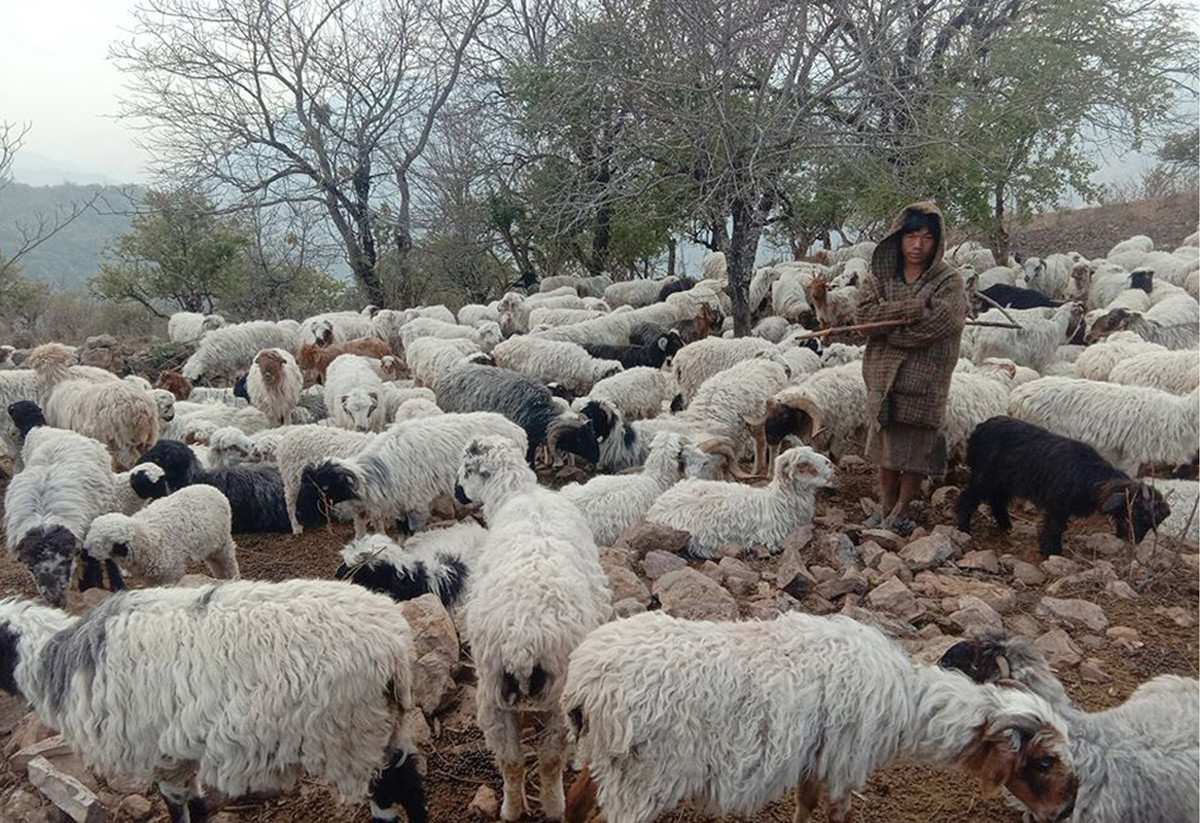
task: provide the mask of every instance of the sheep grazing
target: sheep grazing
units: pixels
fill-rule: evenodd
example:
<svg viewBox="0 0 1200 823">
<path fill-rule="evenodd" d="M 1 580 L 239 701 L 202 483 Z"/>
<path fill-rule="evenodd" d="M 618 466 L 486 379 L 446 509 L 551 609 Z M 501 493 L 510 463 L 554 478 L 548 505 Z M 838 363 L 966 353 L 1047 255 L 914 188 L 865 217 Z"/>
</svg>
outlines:
<svg viewBox="0 0 1200 823">
<path fill-rule="evenodd" d="M 308 466 L 331 458 L 347 459 L 356 455 L 377 435 L 370 433 L 355 432 L 327 426 L 306 425 L 292 428 L 285 432 L 275 448 L 275 455 L 284 490 L 285 506 L 293 535 L 302 533 L 303 527 L 297 517 L 297 502 L 301 489 L 304 472 Z M 349 510 L 343 505 L 340 513 L 349 518 Z"/>
<path fill-rule="evenodd" d="M 1182 397 L 1150 388 L 1057 377 L 1047 377 L 1016 387 L 1010 395 L 1008 414 L 1060 435 L 1090 444 L 1104 458 L 1129 475 L 1136 476 L 1143 464 L 1165 464 L 1178 466 L 1191 463 L 1197 454 L 1197 442 L 1200 438 L 1200 395 L 1196 390 Z"/>
<path fill-rule="evenodd" d="M 816 489 L 832 486 L 834 472 L 833 463 L 807 446 L 786 451 L 776 462 L 773 480 L 767 486 L 759 488 L 739 483 L 693 479 L 683 480 L 662 493 L 646 513 L 647 521 L 686 531 L 690 534 L 686 548 L 693 557 L 713 558 L 729 543 L 764 546 L 773 553 L 779 550 L 782 540 L 794 527 L 811 523 L 815 510 Z"/>
<path fill-rule="evenodd" d="M 140 462 L 157 464 L 165 471 L 161 483 L 153 487 L 136 477 L 131 481 L 135 490 L 144 497 L 160 497 L 164 488 L 169 493 L 188 486 L 199 484 L 213 486 L 222 492 L 228 500 L 232 510 L 232 529 L 233 533 L 266 532 L 286 533 L 291 530 L 280 473 L 271 466 L 253 467 L 236 466 L 225 469 L 205 469 L 195 454 L 186 444 L 171 440 L 161 440 L 143 455 Z"/>
<path fill-rule="evenodd" d="M 902 760 L 959 768 L 1010 791 L 1038 821 L 1061 820 L 1071 813 L 1077 782 L 1064 719 L 1043 699 L 1023 690 L 975 684 L 959 673 L 913 663 L 903 650 L 879 631 L 843 616 L 820 617 L 792 611 L 771 621 L 707 622 L 678 619 L 660 611 L 640 614 L 595 629 L 573 652 L 561 704 L 577 737 L 577 758 L 588 769 L 572 792 L 568 823 L 582 823 L 591 809 L 586 795 L 594 789 L 607 823 L 650 823 L 685 799 L 697 800 L 711 814 L 749 815 L 793 789 L 797 807 L 792 821 L 808 823 L 823 790 L 828 796 L 830 822 L 848 823 L 853 792 L 860 791 L 875 770 Z"/>
<path fill-rule="evenodd" d="M 1181 294 L 1153 305 L 1144 312 L 1133 311 L 1125 308 L 1114 308 L 1095 321 L 1087 335 L 1087 342 L 1091 343 L 1101 340 L 1116 331 L 1127 330 L 1137 334 L 1148 342 L 1159 344 L 1171 350 L 1195 350 L 1200 340 L 1200 311 L 1197 307 L 1197 302 L 1188 295 Z"/>
<path fill-rule="evenodd" d="M 1067 724 L 1069 746 L 1079 783 L 1072 820 L 1093 823 L 1170 823 L 1200 818 L 1200 788 L 1195 777 L 1200 767 L 1200 738 L 1197 734 L 1200 687 L 1196 679 L 1162 675 L 1138 687 L 1123 704 L 1100 712 L 1087 712 L 1073 705 L 1039 649 L 1028 640 L 1002 632 L 987 632 L 951 647 L 940 660 L 941 667 L 961 671 L 978 683 L 1018 682 L 1051 703 Z"/>
<path fill-rule="evenodd" d="M 167 370 L 160 373 L 156 386 L 157 389 L 166 390 L 174 396 L 176 401 L 189 401 L 199 403 L 218 403 L 238 408 L 249 406 L 248 393 L 244 397 L 234 393 L 232 389 L 222 388 L 195 387 L 192 382 L 178 372 Z"/>
<path fill-rule="evenodd" d="M 253 321 L 216 329 L 205 335 L 196 351 L 184 364 L 182 375 L 193 383 L 216 380 L 232 380 L 248 369 L 257 353 L 265 349 L 280 348 L 290 352 L 295 351 L 299 344 L 299 325 L 293 321 Z"/>
<path fill-rule="evenodd" d="M 214 314 L 206 315 L 194 312 L 176 312 L 169 317 L 167 330 L 169 342 L 178 343 L 195 343 L 200 341 L 206 333 L 225 326 L 226 320 L 220 315 Z"/>
<path fill-rule="evenodd" d="M 823 369 L 810 376 L 798 385 L 786 387 L 767 402 L 764 429 L 768 447 L 776 447 L 789 435 L 795 435 L 808 445 L 817 444 L 835 460 L 860 448 L 864 439 L 866 424 L 866 390 L 860 362 L 854 361 L 847 364 Z"/>
<path fill-rule="evenodd" d="M 82 547 L 88 556 L 98 561 L 113 561 L 119 566 L 127 564 L 136 574 L 152 585 L 174 584 L 182 578 L 189 562 L 204 562 L 214 578 L 235 579 L 239 576 L 235 545 L 231 535 L 232 517 L 229 502 L 220 491 L 210 486 L 197 485 L 184 488 L 150 504 L 133 516 L 116 513 L 102 515 L 91 523 Z M 114 580 L 114 590 L 122 587 Z"/>
<path fill-rule="evenodd" d="M 658 335 L 651 344 L 644 346 L 612 346 L 601 344 L 585 344 L 583 347 L 591 357 L 601 360 L 616 361 L 624 368 L 647 367 L 659 369 L 683 347 L 684 343 L 678 332 L 670 330 Z"/>
<path fill-rule="evenodd" d="M 387 411 L 384 396 L 383 382 L 367 358 L 351 354 L 344 354 L 335 359 L 328 368 L 324 397 L 332 422 L 339 426 L 356 431 L 380 432 L 387 424 Z"/>
<path fill-rule="evenodd" d="M 0 601 L 0 687 L 29 701 L 44 723 L 60 731 L 73 750 L 99 775 L 158 783 L 173 822 L 192 823 L 205 819 L 202 786 L 233 796 L 290 788 L 303 773 L 328 781 L 348 797 L 369 796 L 376 823 L 395 819 L 402 806 L 410 823 L 427 823 L 424 791 L 405 717 L 418 710 L 412 699 L 412 635 L 400 606 L 383 596 L 338 581 L 296 580 L 280 583 L 234 581 L 197 588 L 169 588 L 122 592 L 79 618 L 15 597 Z"/>
<path fill-rule="evenodd" d="M 444 339 L 428 337 L 416 339 L 405 351 L 405 356 L 414 385 L 421 387 L 436 387 L 438 383 L 451 369 L 468 357 L 483 358 L 478 346 L 466 339 Z"/>
<path fill-rule="evenodd" d="M 300 348 L 296 361 L 306 377 L 314 382 L 323 383 L 329 366 L 341 354 L 353 354 L 372 359 L 380 360 L 392 354 L 391 346 L 386 342 L 375 337 L 361 337 L 341 343 L 322 347 L 308 342 Z"/>
<path fill-rule="evenodd" d="M 487 531 L 476 523 L 464 522 L 447 528 L 428 531 L 411 537 L 401 544 L 382 534 L 369 535 L 352 541 L 341 552 L 342 561 L 333 574 L 336 579 L 345 579 L 370 590 L 385 594 L 397 601 L 410 600 L 432 592 L 447 609 L 454 609 L 466 600 L 470 575 L 487 538 Z"/>
<path fill-rule="evenodd" d="M 496 365 L 536 379 L 543 383 L 558 382 L 578 395 L 586 394 L 596 382 L 621 371 L 623 366 L 615 360 L 601 360 L 593 358 L 583 347 L 570 343 L 550 340 L 524 335 L 511 338 L 497 345 L 492 352 Z"/>
<path fill-rule="evenodd" d="M 1149 352 L 1166 352 L 1165 347 L 1145 341 L 1135 333 L 1130 331 L 1120 331 L 1112 334 L 1100 342 L 1088 346 L 1081 352 L 1076 360 L 1076 372 L 1079 377 L 1091 380 L 1106 381 L 1115 365 L 1125 359 Z"/>
<path fill-rule="evenodd" d="M 682 436 L 668 431 L 656 435 L 651 443 L 643 469 L 639 474 L 596 476 L 584 484 L 569 484 L 561 489 L 562 495 L 576 505 L 587 520 L 597 545 L 611 546 L 626 529 L 642 519 L 657 498 L 683 476 L 710 479 L 715 473 L 717 458 L 688 443 Z"/>
<path fill-rule="evenodd" d="M 370 527 L 378 531 L 404 517 L 407 529 L 414 532 L 422 528 L 429 516 L 431 503 L 439 497 L 453 493 L 458 460 L 465 445 L 475 438 L 494 434 L 508 437 L 526 449 L 527 439 L 521 428 L 501 415 L 488 412 L 449 414 L 412 420 L 393 427 L 369 442 L 352 458 L 331 458 L 304 469 L 296 505 L 297 520 L 305 527 L 314 527 L 328 521 L 328 507 L 347 502 L 355 520 L 355 537 L 363 537 Z"/>
<path fill-rule="evenodd" d="M 518 424 L 524 430 L 528 446 L 527 459 L 532 466 L 538 448 L 544 444 L 558 451 L 576 455 L 591 463 L 596 463 L 600 455 L 600 446 L 596 433 L 589 422 L 570 414 L 565 415 L 548 388 L 536 380 L 507 370 L 464 363 L 451 369 L 435 386 L 439 406 L 447 412 L 466 412 L 489 411 L 501 414 Z"/>
<path fill-rule="evenodd" d="M 1006 531 L 1012 527 L 1006 508 L 1013 497 L 1027 500 L 1045 510 L 1039 542 L 1043 557 L 1062 553 L 1061 538 L 1071 517 L 1085 517 L 1098 512 L 1110 517 L 1118 537 L 1138 542 L 1168 516 L 1170 510 L 1158 489 L 1133 479 L 1104 460 L 1092 447 L 1010 417 L 998 416 L 978 425 L 968 441 L 967 457 L 972 479 L 958 501 L 958 528 L 969 533 L 972 515 L 980 503 L 987 501 L 999 528 Z"/>
<path fill-rule="evenodd" d="M 1071 340 L 1083 320 L 1083 310 L 1078 304 L 1069 303 L 1055 308 L 1012 309 L 1007 312 L 1021 328 L 1017 329 L 981 327 L 970 328 L 964 336 L 964 346 L 969 346 L 971 359 L 977 363 L 992 357 L 1005 358 L 1038 371 L 1052 360 L 1058 346 Z M 979 316 L 980 321 L 1006 322 L 1005 315 L 995 308 Z"/>
<path fill-rule="evenodd" d="M 564 810 L 562 771 L 567 757 L 566 721 L 558 708 L 571 651 L 591 631 L 611 618 L 611 596 L 589 527 L 577 508 L 561 495 L 538 487 L 536 476 L 522 459 L 523 448 L 501 437 L 485 437 L 466 445 L 454 493 L 461 502 L 479 502 L 489 529 L 467 604 L 466 640 L 470 643 L 478 678 L 477 722 L 498 764 L 504 784 L 501 820 L 517 820 L 528 810 L 524 790 L 525 764 L 520 732 L 523 719 L 538 718 L 540 727 L 538 754 L 541 804 L 545 817 L 560 820 Z"/>
<path fill-rule="evenodd" d="M 303 387 L 303 379 L 296 361 L 289 352 L 281 349 L 269 349 L 257 353 L 248 374 L 246 387 L 251 405 L 263 413 L 273 426 L 282 426 L 289 422 L 292 411 L 298 403 Z"/>
</svg>

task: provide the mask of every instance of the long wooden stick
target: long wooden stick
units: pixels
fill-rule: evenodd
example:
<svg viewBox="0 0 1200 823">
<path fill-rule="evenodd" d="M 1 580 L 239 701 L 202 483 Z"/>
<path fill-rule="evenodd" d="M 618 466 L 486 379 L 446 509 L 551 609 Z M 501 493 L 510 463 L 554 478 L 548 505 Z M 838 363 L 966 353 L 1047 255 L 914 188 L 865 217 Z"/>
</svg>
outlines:
<svg viewBox="0 0 1200 823">
<path fill-rule="evenodd" d="M 799 341 L 827 336 L 831 334 L 852 333 L 884 328 L 895 328 L 910 324 L 910 320 L 892 320 L 845 326 L 833 327 L 826 329 L 798 334 L 789 339 Z M 988 321 L 967 320 L 965 325 L 1014 329 L 1021 330 L 1021 326 L 1015 323 L 1007 323 Z"/>
</svg>

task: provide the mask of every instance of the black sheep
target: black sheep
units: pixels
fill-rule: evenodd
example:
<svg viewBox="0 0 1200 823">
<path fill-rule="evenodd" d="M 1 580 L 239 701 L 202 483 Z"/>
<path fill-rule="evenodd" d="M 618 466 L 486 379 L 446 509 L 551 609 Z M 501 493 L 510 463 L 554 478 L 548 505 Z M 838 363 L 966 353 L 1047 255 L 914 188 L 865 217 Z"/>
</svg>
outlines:
<svg viewBox="0 0 1200 823">
<path fill-rule="evenodd" d="M 1035 290 L 1022 288 L 1001 283 L 997 283 L 979 292 L 1004 308 L 1023 309 L 1042 307 L 1057 307 L 1061 305 L 1061 301 L 1056 301 Z"/>
<path fill-rule="evenodd" d="M 157 497 L 194 484 L 208 484 L 220 490 L 229 500 L 232 511 L 232 531 L 236 533 L 259 532 L 291 533 L 291 527 L 286 508 L 283 485 L 279 472 L 273 467 L 252 467 L 237 466 L 225 469 L 209 470 L 204 468 L 190 448 L 179 440 L 161 440 L 139 458 L 139 462 L 154 462 L 164 470 L 164 478 L 152 488 L 136 475 L 130 481 L 137 494 L 145 498 Z"/>
<path fill-rule="evenodd" d="M 626 369 L 642 366 L 657 368 L 661 368 L 664 363 L 683 347 L 684 343 L 679 333 L 671 329 L 662 333 L 648 346 L 632 345 L 583 344 L 583 348 L 594 358 L 605 360 L 617 360 Z"/>
<path fill-rule="evenodd" d="M 1121 472 L 1101 457 L 1093 447 L 1010 417 L 996 416 L 979 425 L 968 440 L 967 456 L 972 478 L 958 502 L 959 530 L 969 532 L 973 513 L 981 502 L 987 502 L 1001 530 L 1012 527 L 1006 509 L 1011 498 L 1027 499 L 1045 511 L 1039 545 L 1043 556 L 1061 554 L 1061 537 L 1071 517 L 1084 517 L 1098 511 L 1112 519 L 1117 537 L 1139 541 L 1167 517 L 1170 510 L 1159 491 Z"/>
</svg>

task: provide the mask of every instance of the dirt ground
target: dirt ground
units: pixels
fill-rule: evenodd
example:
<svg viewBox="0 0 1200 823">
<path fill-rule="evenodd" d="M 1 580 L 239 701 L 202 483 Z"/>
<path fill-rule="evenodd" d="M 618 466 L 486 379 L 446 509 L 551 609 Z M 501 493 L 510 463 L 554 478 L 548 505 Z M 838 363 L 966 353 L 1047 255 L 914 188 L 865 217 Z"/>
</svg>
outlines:
<svg viewBox="0 0 1200 823">
<path fill-rule="evenodd" d="M 1062 676 L 1073 698 L 1087 708 L 1098 709 L 1121 703 L 1140 682 L 1162 673 L 1197 676 L 1199 655 L 1195 628 L 1181 628 L 1153 611 L 1157 606 L 1183 606 L 1195 618 L 1196 596 L 1184 572 L 1178 570 L 1158 581 L 1136 601 L 1124 601 L 1098 592 L 1090 597 L 1103 606 L 1112 624 L 1136 627 L 1146 644 L 1141 649 L 1126 652 L 1110 644 L 1091 652 L 1114 679 L 1106 684 L 1083 683 L 1073 669 Z M 1021 817 L 996 798 L 983 797 L 979 785 L 959 774 L 906 765 L 880 771 L 856 801 L 856 819 L 865 823 L 922 823 L 929 821 L 989 823 L 1017 823 Z M 426 753 L 431 821 L 449 823 L 470 819 L 466 808 L 480 784 L 500 792 L 500 779 L 478 731 L 474 727 L 469 706 L 455 705 L 436 719 L 433 744 Z M 240 536 L 240 567 L 247 578 L 279 580 L 297 576 L 330 576 L 337 563 L 337 552 L 351 535 L 350 526 L 341 524 L 299 536 Z M 291 792 L 271 799 L 243 799 L 226 804 L 215 823 L 290 823 L 301 820 L 328 823 L 366 823 L 371 818 L 364 803 L 342 803 L 320 782 L 308 779 Z M 991 528 L 987 515 L 979 515 L 974 547 L 1013 553 L 1030 562 L 1038 562 L 1035 513 L 1016 510 L 1014 533 L 1002 536 Z M 859 511 L 860 500 L 871 495 L 872 478 L 868 466 L 855 466 L 839 473 L 839 488 L 819 502 L 818 516 L 836 507 L 853 519 Z M 30 577 L 21 565 L 6 559 L 0 562 L 0 593 L 33 594 Z M 1080 553 L 1082 535 L 1106 530 L 1104 521 L 1094 519 L 1073 524 L 1066 541 L 1066 555 L 1089 559 Z M 792 801 L 785 799 L 748 819 L 752 823 L 790 823 Z M 708 819 L 687 808 L 665 815 L 659 823 L 688 823 Z M 1032 615 L 1041 590 L 1017 590 L 1022 612 Z M 25 778 L 5 769 L 0 772 L 0 794 Z M 154 823 L 168 820 L 164 804 L 154 797 Z M 771 569 L 775 558 L 755 562 L 756 568 Z M 926 525 L 946 522 L 946 518 L 931 514 Z M 537 786 L 530 785 L 530 798 L 536 798 Z M 128 819 L 117 813 L 117 823 Z"/>
</svg>

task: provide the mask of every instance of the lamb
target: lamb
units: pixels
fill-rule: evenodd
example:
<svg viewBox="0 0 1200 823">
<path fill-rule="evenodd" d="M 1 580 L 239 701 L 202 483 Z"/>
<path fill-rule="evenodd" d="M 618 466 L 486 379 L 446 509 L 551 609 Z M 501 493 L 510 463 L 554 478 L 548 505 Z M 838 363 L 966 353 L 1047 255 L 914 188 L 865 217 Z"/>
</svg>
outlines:
<svg viewBox="0 0 1200 823">
<path fill-rule="evenodd" d="M 1071 339 L 1082 320 L 1083 310 L 1078 304 L 1068 303 L 1055 308 L 1012 309 L 1007 312 L 1022 329 L 1017 330 L 985 327 L 974 327 L 963 337 L 970 340 L 971 359 L 978 363 L 988 357 L 1002 357 L 1038 371 L 1052 359 L 1059 345 Z M 980 316 L 980 321 L 1003 322 L 1006 316 L 994 308 Z"/>
<path fill-rule="evenodd" d="M 299 534 L 304 530 L 297 516 L 298 498 L 301 492 L 304 471 L 308 466 L 332 458 L 348 459 L 355 456 L 378 435 L 370 433 L 356 432 L 320 425 L 306 425 L 291 428 L 284 433 L 275 449 L 275 455 L 284 491 L 285 506 L 292 533 Z M 346 506 L 334 509 L 349 519 L 350 513 Z"/>
<path fill-rule="evenodd" d="M 535 308 L 587 309 L 582 298 L 575 293 L 574 288 L 564 287 L 555 291 L 527 296 L 512 292 L 507 293 L 499 302 L 498 307 L 501 315 L 499 325 L 502 332 L 506 335 L 529 332 L 529 313 Z"/>
<path fill-rule="evenodd" d="M 525 768 L 520 735 L 522 720 L 537 717 L 541 725 L 538 753 L 542 813 L 549 819 L 560 819 L 564 811 L 562 773 L 567 753 L 565 718 L 558 710 L 570 653 L 588 633 L 612 617 L 611 595 L 590 530 L 579 510 L 562 495 L 538 487 L 536 477 L 522 459 L 522 447 L 500 437 L 484 437 L 466 445 L 454 492 L 460 501 L 480 502 L 489 529 L 467 603 L 467 619 L 464 635 L 471 646 L 477 673 L 477 722 L 498 764 L 505 785 L 500 819 L 512 822 L 528 810 L 524 789 Z"/>
<path fill-rule="evenodd" d="M 188 562 L 204 562 L 213 577 L 232 580 L 238 577 L 237 548 L 231 535 L 232 516 L 229 503 L 222 492 L 209 485 L 189 486 L 152 502 L 134 516 L 115 513 L 102 515 L 92 522 L 84 541 L 83 549 L 93 560 L 114 562 L 119 566 L 127 564 L 137 575 L 153 585 L 176 584 L 187 571 Z M 123 587 L 118 581 L 113 580 L 114 591 Z"/>
<path fill-rule="evenodd" d="M 622 370 L 622 365 L 614 360 L 601 360 L 593 358 L 585 349 L 574 344 L 524 335 L 510 338 L 496 346 L 492 353 L 497 365 L 536 379 L 544 383 L 558 382 L 576 394 L 586 394 L 595 383 Z"/>
<path fill-rule="evenodd" d="M 773 553 L 777 552 L 783 539 L 794 527 L 810 523 L 815 512 L 815 489 L 832 486 L 834 468 L 829 460 L 808 447 L 795 447 L 777 458 L 772 482 L 763 488 L 722 481 L 691 479 L 682 481 L 664 492 L 646 512 L 646 521 L 690 532 L 687 549 L 696 558 L 715 558 L 726 544 L 734 542 L 744 545 L 763 545 Z"/>
<path fill-rule="evenodd" d="M 672 486 L 681 476 L 710 478 L 715 468 L 713 457 L 687 442 L 680 434 L 663 432 L 656 435 L 651 443 L 642 471 L 637 474 L 598 476 L 583 484 L 569 484 L 561 489 L 562 495 L 578 507 L 586 520 L 598 545 L 611 546 L 625 530 L 643 518 L 650 507 L 663 491 Z"/>
<path fill-rule="evenodd" d="M 544 444 L 555 450 L 574 454 L 593 464 L 599 459 L 599 444 L 596 433 L 587 421 L 580 420 L 573 414 L 565 414 L 547 387 L 533 379 L 507 370 L 471 364 L 464 364 L 452 369 L 436 386 L 439 406 L 448 412 L 466 412 L 489 411 L 501 414 L 518 424 L 525 432 L 529 450 L 526 456 L 532 466 L 537 449 Z"/>
<path fill-rule="evenodd" d="M 1094 447 L 1102 457 L 1127 474 L 1136 475 L 1141 465 L 1163 463 L 1173 465 L 1189 464 L 1195 458 L 1200 431 L 1199 389 L 1183 397 L 1154 389 L 1056 377 L 1046 377 L 1018 387 L 1010 394 L 1008 414 L 1062 436 L 1079 440 Z"/>
<path fill-rule="evenodd" d="M 372 318 L 357 312 L 331 312 L 307 318 L 300 325 L 300 343 L 326 346 L 370 335 L 373 329 Z"/>
<path fill-rule="evenodd" d="M 1200 795 L 1195 777 L 1200 764 L 1200 740 L 1197 735 L 1198 684 L 1196 679 L 1163 675 L 1139 686 L 1123 704 L 1103 711 L 1089 713 L 1073 705 L 1039 649 L 1027 640 L 1002 632 L 988 632 L 951 647 L 940 660 L 941 667 L 961 671 L 980 684 L 1000 680 L 1020 682 L 1055 707 L 1067 724 L 1069 748 L 1079 781 L 1074 812 L 1069 820 L 1092 823 L 1167 823 L 1200 817 Z"/>
<path fill-rule="evenodd" d="M 247 370 L 256 354 L 264 349 L 279 348 L 292 352 L 298 350 L 300 333 L 296 321 L 254 321 L 223 327 L 210 332 L 202 339 L 196 351 L 184 364 L 181 374 L 193 383 L 222 379 L 231 381 L 239 374 Z"/>
<path fill-rule="evenodd" d="M 1087 336 L 1088 342 L 1096 342 L 1115 331 L 1124 330 L 1132 331 L 1149 342 L 1160 344 L 1171 350 L 1195 349 L 1200 342 L 1200 311 L 1195 300 L 1184 293 L 1154 305 L 1144 313 L 1121 308 L 1113 309 L 1095 322 Z"/>
<path fill-rule="evenodd" d="M 255 357 L 247 377 L 247 389 L 251 404 L 265 415 L 272 426 L 281 426 L 287 424 L 303 390 L 303 378 L 297 362 L 289 352 L 277 348 L 260 351 Z"/>
<path fill-rule="evenodd" d="M 650 823 L 685 799 L 699 800 L 709 814 L 749 815 L 793 789 L 796 799 L 795 823 L 808 823 L 823 791 L 828 797 L 830 822 L 845 823 L 851 819 L 852 793 L 862 788 L 875 770 L 898 760 L 961 767 L 990 783 L 1004 785 L 1040 821 L 1063 819 L 1072 809 L 1077 786 L 1065 722 L 1045 700 L 1020 689 L 975 685 L 960 673 L 913 663 L 897 644 L 877 630 L 840 615 L 821 617 L 793 611 L 771 621 L 707 622 L 679 619 L 658 611 L 635 615 L 594 630 L 572 654 L 562 704 L 577 739 L 577 758 L 586 768 L 579 787 L 572 787 L 570 823 L 581 823 L 591 809 L 587 792 L 596 791 L 607 823 Z"/>
<path fill-rule="evenodd" d="M 336 579 L 346 579 L 370 590 L 385 594 L 397 601 L 411 600 L 426 594 L 435 594 L 449 611 L 465 602 L 472 569 L 477 563 L 488 533 L 483 527 L 473 522 L 463 522 L 447 528 L 428 531 L 408 538 L 403 545 L 382 534 L 373 534 L 352 541 L 341 552 L 342 561 L 333 574 Z"/>
<path fill-rule="evenodd" d="M 222 316 L 217 314 L 206 315 L 194 312 L 176 312 L 169 318 L 167 331 L 169 341 L 175 343 L 195 343 L 200 341 L 206 333 L 225 326 L 226 322 Z"/>
<path fill-rule="evenodd" d="M 1133 331 L 1118 331 L 1108 336 L 1100 342 L 1088 346 L 1079 355 L 1076 361 L 1076 372 L 1079 377 L 1091 380 L 1106 381 L 1115 365 L 1125 359 L 1152 352 L 1166 352 L 1166 348 L 1157 344 L 1147 342 Z"/>
<path fill-rule="evenodd" d="M 381 431 L 388 423 L 383 382 L 371 366 L 371 361 L 358 355 L 344 354 L 335 359 L 328 368 L 324 397 L 332 422 L 341 427 L 357 431 Z"/>
<path fill-rule="evenodd" d="M 804 323 L 812 314 L 812 310 L 806 298 L 806 292 L 815 276 L 810 272 L 790 269 L 781 271 L 780 276 L 771 286 L 771 309 L 773 314 L 783 317 L 791 323 Z"/>
<path fill-rule="evenodd" d="M 306 528 L 321 525 L 327 520 L 326 507 L 346 502 L 354 518 L 356 538 L 364 536 L 368 530 L 404 517 L 410 532 L 419 531 L 429 517 L 431 504 L 439 497 L 453 492 L 458 459 L 465 444 L 475 438 L 494 434 L 508 437 L 525 449 L 528 445 L 524 431 L 514 423 L 498 414 L 487 412 L 451 414 L 412 420 L 396 426 L 369 442 L 352 458 L 330 458 L 304 469 L 296 507 L 297 521 Z"/>
<path fill-rule="evenodd" d="M 660 368 L 685 346 L 679 333 L 673 330 L 669 330 L 657 336 L 652 344 L 645 346 L 610 346 L 602 344 L 585 344 L 583 347 L 591 357 L 601 360 L 618 361 L 624 369 L 644 367 Z"/>
<path fill-rule="evenodd" d="M 580 409 L 590 399 L 607 401 L 620 411 L 624 420 L 632 421 L 656 417 L 661 411 L 668 398 L 670 383 L 668 374 L 657 368 L 643 367 L 630 368 L 597 382 L 587 396 L 574 401 L 573 408 Z"/>
<path fill-rule="evenodd" d="M 375 337 L 361 337 L 344 342 L 324 346 L 308 343 L 301 347 L 296 361 L 306 377 L 317 383 L 323 383 L 329 366 L 341 354 L 353 354 L 381 361 L 392 354 L 391 348 L 388 343 Z"/>
<path fill-rule="evenodd" d="M 52 426 L 71 429 L 104 443 L 112 455 L 115 463 L 121 470 L 127 470 L 137 462 L 137 456 L 156 442 L 159 436 L 159 410 L 155 398 L 130 383 L 117 379 L 99 382 L 83 379 L 70 379 L 53 385 L 44 403 L 46 418 Z"/>
<path fill-rule="evenodd" d="M 486 323 L 477 328 L 448 323 L 430 318 L 415 318 L 400 328 L 400 336 L 406 351 L 416 339 L 423 337 L 437 337 L 443 339 L 451 339 L 460 338 L 469 340 L 485 352 L 490 352 L 494 346 L 503 339 L 499 324 Z"/>
<path fill-rule="evenodd" d="M 677 352 L 673 360 L 672 369 L 683 408 L 690 404 L 700 386 L 710 377 L 741 362 L 752 359 L 762 353 L 769 353 L 777 351 L 776 347 L 768 341 L 756 338 L 729 339 L 710 337 L 686 345 Z"/>
<path fill-rule="evenodd" d="M 134 479 L 133 488 L 145 497 L 160 496 L 163 490 L 169 493 L 188 486 L 200 484 L 214 486 L 226 496 L 232 509 L 232 529 L 233 533 L 262 532 L 286 533 L 290 528 L 280 473 L 272 467 L 251 467 L 237 466 L 225 469 L 205 469 L 187 444 L 172 440 L 161 440 L 141 457 L 141 463 L 155 463 L 164 470 L 163 485 L 152 489 Z"/>
<path fill-rule="evenodd" d="M 1185 395 L 1195 390 L 1200 383 L 1200 357 L 1195 350 L 1177 351 L 1153 351 L 1137 355 L 1120 361 L 1113 366 L 1108 377 L 1111 382 L 1126 385 L 1151 387 L 1178 395 Z"/>
<path fill-rule="evenodd" d="M 417 709 L 412 698 L 412 635 L 400 606 L 383 596 L 337 581 L 295 580 L 281 583 L 234 581 L 196 588 L 164 588 L 122 592 L 79 618 L 15 597 L 0 602 L 0 687 L 31 702 L 42 721 L 60 732 L 88 766 L 103 776 L 157 782 L 173 822 L 201 821 L 205 816 L 202 785 L 232 796 L 288 788 L 304 773 L 327 780 L 348 797 L 370 796 L 375 823 L 396 819 L 396 807 L 402 805 L 411 823 L 427 823 L 423 788 L 405 718 Z"/>
<path fill-rule="evenodd" d="M 1071 516 L 1084 517 L 1099 512 L 1111 518 L 1117 537 L 1138 542 L 1170 513 L 1159 491 L 1130 477 L 1106 461 L 1093 447 L 1010 417 L 998 416 L 979 425 L 971 435 L 967 452 L 972 481 L 960 496 L 958 506 L 959 530 L 969 532 L 973 513 L 981 501 L 987 501 L 999 528 L 1006 531 L 1012 527 L 1006 508 L 1011 497 L 1026 499 L 1045 510 L 1039 542 L 1043 557 L 1062 553 L 1061 538 Z"/>
</svg>

